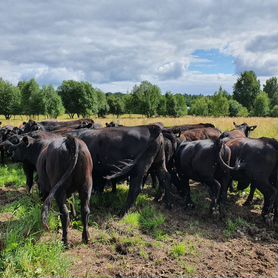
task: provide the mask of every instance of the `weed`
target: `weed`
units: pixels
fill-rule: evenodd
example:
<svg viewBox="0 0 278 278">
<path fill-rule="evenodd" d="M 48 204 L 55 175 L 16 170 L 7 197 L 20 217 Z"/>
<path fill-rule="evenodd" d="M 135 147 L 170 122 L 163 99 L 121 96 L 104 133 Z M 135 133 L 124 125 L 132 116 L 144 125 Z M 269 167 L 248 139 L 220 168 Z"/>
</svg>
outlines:
<svg viewBox="0 0 278 278">
<path fill-rule="evenodd" d="M 238 218 L 232 219 L 228 219 L 226 225 L 226 229 L 224 231 L 224 235 L 229 238 L 235 236 L 235 233 L 236 235 L 238 229 L 243 228 L 248 226 L 248 223 L 243 219 L 239 217 Z"/>
<path fill-rule="evenodd" d="M 2 187 L 10 185 L 14 185 L 18 187 L 25 185 L 26 178 L 25 177 L 24 172 L 21 166 L 17 164 L 8 164 L 10 165 L 5 165 L 0 167 L 0 187 Z"/>
<path fill-rule="evenodd" d="M 196 253 L 196 246 L 191 242 L 182 242 L 184 243 L 180 243 L 173 246 L 170 253 L 172 257 L 176 258 L 187 255 L 195 255 Z"/>
<path fill-rule="evenodd" d="M 153 207 L 151 206 L 146 206 L 140 213 L 140 219 L 139 217 L 140 228 L 144 231 L 151 234 L 156 235 L 157 233 L 161 233 L 161 227 L 165 222 L 165 216 L 158 211 Z"/>
<path fill-rule="evenodd" d="M 126 215 L 125 216 L 122 220 L 122 222 L 133 227 L 134 228 L 139 228 L 140 226 L 140 213 L 138 212 L 133 212 L 135 213 L 130 213 Z"/>
</svg>

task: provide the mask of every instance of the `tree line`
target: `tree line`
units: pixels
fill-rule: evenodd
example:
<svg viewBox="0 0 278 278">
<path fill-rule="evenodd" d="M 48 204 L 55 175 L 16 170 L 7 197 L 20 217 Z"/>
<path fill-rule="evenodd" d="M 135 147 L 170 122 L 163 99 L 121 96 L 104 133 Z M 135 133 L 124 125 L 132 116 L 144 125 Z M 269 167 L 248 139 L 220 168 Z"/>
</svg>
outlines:
<svg viewBox="0 0 278 278">
<path fill-rule="evenodd" d="M 66 113 L 72 118 L 76 115 L 86 117 L 92 115 L 96 115 L 99 117 L 104 117 L 108 114 L 113 114 L 119 116 L 122 114 L 141 114 L 148 117 L 159 116 L 165 116 L 178 117 L 187 115 L 212 116 L 229 116 L 233 117 L 242 116 L 278 116 L 278 82 L 276 77 L 268 78 L 261 91 L 260 82 L 253 71 L 245 71 L 238 78 L 233 87 L 233 93 L 229 94 L 221 87 L 212 96 L 195 95 L 167 92 L 163 95 L 159 87 L 147 81 L 142 81 L 140 85 L 135 85 L 130 93 L 105 93 L 99 89 L 95 88 L 88 82 L 80 81 L 66 80 L 56 89 L 51 85 L 40 87 L 36 80 L 21 81 L 15 86 L 8 82 L 0 78 L 0 114 L 5 116 L 7 120 L 13 115 L 26 115 L 30 116 L 41 115 L 45 115 L 50 118 L 56 118 L 60 115 Z"/>
</svg>

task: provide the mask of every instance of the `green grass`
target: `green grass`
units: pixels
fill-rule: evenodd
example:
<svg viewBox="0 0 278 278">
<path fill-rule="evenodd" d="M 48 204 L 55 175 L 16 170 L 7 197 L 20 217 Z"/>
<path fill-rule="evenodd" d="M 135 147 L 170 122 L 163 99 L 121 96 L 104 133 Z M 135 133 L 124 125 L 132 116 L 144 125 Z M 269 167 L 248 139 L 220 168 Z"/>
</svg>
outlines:
<svg viewBox="0 0 278 278">
<path fill-rule="evenodd" d="M 224 235 L 228 238 L 234 237 L 239 229 L 241 229 L 246 227 L 249 225 L 245 220 L 240 217 L 238 217 L 234 219 L 228 219 L 226 223 L 226 229 L 224 231 Z"/>
<path fill-rule="evenodd" d="M 196 249 L 195 245 L 191 242 L 187 242 L 189 243 L 181 242 L 183 243 L 180 243 L 173 245 L 170 253 L 172 257 L 176 258 L 187 255 L 192 255 L 196 254 Z"/>
<path fill-rule="evenodd" d="M 23 169 L 22 169 L 21 165 L 15 164 L 10 164 L 8 165 L 0 166 L 0 187 L 8 186 L 10 185 L 14 185 L 18 187 L 25 185 L 26 180 Z"/>
<path fill-rule="evenodd" d="M 4 230 L 1 234 L 0 240 L 4 243 L 4 248 L 0 254 L 0 277 L 48 277 L 67 276 L 67 272 L 69 267 L 69 261 L 63 254 L 63 247 L 59 237 L 59 240 L 52 239 L 47 242 L 41 242 L 40 240 L 44 233 L 41 221 L 41 202 L 37 194 L 21 196 L 16 200 L 8 204 L 0 210 L 0 213 L 10 213 L 14 216 L 11 221 L 4 225 Z M 50 220 L 50 226 L 52 230 L 57 230 L 59 226 L 58 215 L 57 213 L 51 213 Z"/>
</svg>

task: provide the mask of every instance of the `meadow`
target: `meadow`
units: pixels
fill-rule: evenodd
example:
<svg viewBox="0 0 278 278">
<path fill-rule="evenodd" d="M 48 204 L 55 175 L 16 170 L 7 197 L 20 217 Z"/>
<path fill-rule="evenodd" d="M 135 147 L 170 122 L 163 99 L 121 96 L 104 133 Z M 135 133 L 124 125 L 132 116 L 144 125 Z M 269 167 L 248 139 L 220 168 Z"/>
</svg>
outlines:
<svg viewBox="0 0 278 278">
<path fill-rule="evenodd" d="M 139 196 L 135 207 L 122 219 L 118 215 L 125 202 L 128 188 L 126 184 L 118 185 L 116 195 L 108 188 L 102 196 L 93 196 L 91 202 L 90 231 L 91 241 L 88 246 L 81 244 L 81 233 L 82 227 L 79 215 L 71 221 L 69 232 L 70 248 L 65 250 L 61 242 L 61 226 L 57 209 L 53 206 L 50 219 L 50 231 L 44 231 L 41 222 L 41 204 L 38 194 L 37 187 L 30 195 L 26 192 L 24 174 L 19 164 L 8 164 L 0 167 L 0 277 L 140 277 L 151 277 L 157 276 L 166 277 L 189 276 L 196 277 L 213 277 L 217 276 L 228 277 L 277 277 L 277 256 L 278 230 L 277 224 L 273 227 L 267 228 L 260 217 L 263 196 L 256 190 L 255 199 L 251 207 L 241 206 L 250 191 L 230 193 L 227 208 L 227 215 L 225 219 L 217 219 L 210 217 L 208 213 L 209 201 L 207 189 L 198 183 L 192 182 L 192 196 L 197 205 L 194 210 L 185 210 L 181 199 L 176 195 L 173 209 L 168 211 L 162 203 L 153 202 L 154 189 L 148 184 Z M 132 115 L 124 115 L 118 119 L 112 116 L 103 119 L 98 117 L 95 121 L 104 125 L 107 122 L 114 121 L 127 126 L 161 122 L 166 126 L 170 126 L 191 123 L 210 122 L 223 131 L 233 129 L 233 120 L 238 124 L 246 122 L 250 125 L 257 125 L 257 129 L 250 136 L 255 137 L 265 136 L 278 139 L 278 118 L 214 118 L 210 117 L 148 118 Z M 22 116 L 7 121 L 0 117 L 3 125 L 19 125 L 26 119 Z M 69 119 L 66 115 L 58 119 Z M 74 202 L 79 206 L 78 197 Z"/>
</svg>

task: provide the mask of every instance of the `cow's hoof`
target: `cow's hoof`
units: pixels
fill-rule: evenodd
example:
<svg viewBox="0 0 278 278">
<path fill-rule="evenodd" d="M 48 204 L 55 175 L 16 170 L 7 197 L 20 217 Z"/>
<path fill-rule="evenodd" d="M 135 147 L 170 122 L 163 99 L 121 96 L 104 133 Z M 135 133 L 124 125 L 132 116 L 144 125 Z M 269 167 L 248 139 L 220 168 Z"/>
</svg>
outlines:
<svg viewBox="0 0 278 278">
<path fill-rule="evenodd" d="M 250 206 L 251 205 L 251 201 L 250 200 L 246 200 L 243 204 L 243 206 Z"/>
<path fill-rule="evenodd" d="M 195 204 L 193 202 L 189 202 L 185 204 L 185 208 L 188 209 L 194 209 L 195 208 Z"/>
<path fill-rule="evenodd" d="M 264 219 L 268 227 L 269 225 L 269 227 L 273 226 L 274 220 L 274 215 L 273 213 L 269 213 L 264 215 Z"/>
<path fill-rule="evenodd" d="M 215 217 L 219 217 L 220 215 L 220 211 L 218 206 L 213 206 L 215 207 L 211 207 L 211 211 L 210 211 L 212 216 Z"/>
</svg>

